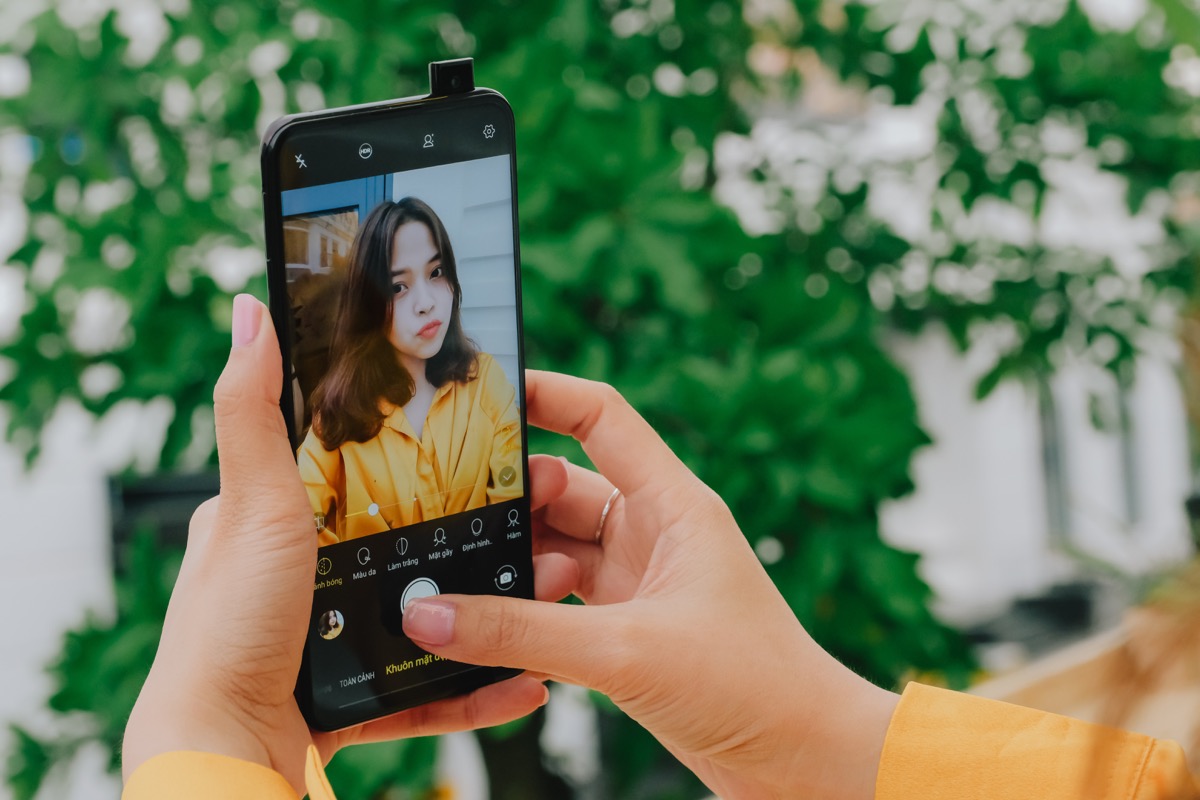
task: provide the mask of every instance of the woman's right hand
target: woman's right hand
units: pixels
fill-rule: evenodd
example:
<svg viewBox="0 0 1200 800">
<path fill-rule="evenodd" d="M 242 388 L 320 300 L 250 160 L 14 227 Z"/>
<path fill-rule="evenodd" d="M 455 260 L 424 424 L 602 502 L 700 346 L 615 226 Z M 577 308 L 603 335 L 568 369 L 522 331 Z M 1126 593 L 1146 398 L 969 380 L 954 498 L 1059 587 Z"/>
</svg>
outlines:
<svg viewBox="0 0 1200 800">
<path fill-rule="evenodd" d="M 723 798 L 793 797 L 871 798 L 886 730 L 898 698 L 845 669 L 808 636 L 770 580 L 724 503 L 684 466 L 643 419 L 609 386 L 560 375 L 530 371 L 527 376 L 529 422 L 577 438 L 600 473 L 572 466 L 567 491 L 542 511 L 535 522 L 535 548 L 542 553 L 564 553 L 580 567 L 576 593 L 588 605 L 580 607 L 500 597 L 445 595 L 413 603 L 405 613 L 405 632 L 430 652 L 459 661 L 515 667 L 600 691 L 646 728 Z M 597 538 L 599 520 L 615 486 L 621 490 Z"/>
</svg>

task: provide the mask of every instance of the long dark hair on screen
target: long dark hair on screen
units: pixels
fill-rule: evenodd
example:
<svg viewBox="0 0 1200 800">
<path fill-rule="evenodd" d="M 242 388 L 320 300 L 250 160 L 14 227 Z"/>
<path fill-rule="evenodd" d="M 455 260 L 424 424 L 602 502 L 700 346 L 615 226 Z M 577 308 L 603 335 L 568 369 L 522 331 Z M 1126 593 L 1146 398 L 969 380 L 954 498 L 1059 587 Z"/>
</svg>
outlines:
<svg viewBox="0 0 1200 800">
<path fill-rule="evenodd" d="M 366 442 L 378 434 L 386 416 L 380 405 L 384 401 L 401 408 L 413 397 L 414 380 L 400 362 L 388 335 L 394 313 L 391 269 L 396 231 L 407 222 L 420 222 L 428 228 L 441 259 L 441 266 L 453 292 L 453 307 L 443 345 L 437 354 L 426 361 L 426 378 L 437 387 L 451 380 L 465 382 L 473 379 L 479 350 L 463 330 L 459 313 L 462 294 L 451 244 L 445 227 L 432 208 L 419 199 L 408 197 L 396 202 L 385 201 L 371 211 L 358 232 L 351 249 L 330 346 L 330 368 L 315 390 L 312 397 L 313 428 L 326 450 L 334 450 L 347 441 Z"/>
</svg>

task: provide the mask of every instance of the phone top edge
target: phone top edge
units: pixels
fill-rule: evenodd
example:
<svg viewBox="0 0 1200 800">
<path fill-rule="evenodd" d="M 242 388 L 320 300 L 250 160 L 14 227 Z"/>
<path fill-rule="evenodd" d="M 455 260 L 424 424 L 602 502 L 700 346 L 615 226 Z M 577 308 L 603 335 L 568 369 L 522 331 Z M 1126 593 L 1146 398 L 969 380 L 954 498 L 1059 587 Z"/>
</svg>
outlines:
<svg viewBox="0 0 1200 800">
<path fill-rule="evenodd" d="M 262 154 L 264 158 L 275 149 L 283 135 L 289 129 L 298 125 L 322 121 L 348 115 L 370 114 L 379 113 L 431 103 L 462 100 L 473 98 L 487 98 L 498 99 L 511 115 L 511 106 L 501 92 L 485 87 L 477 87 L 470 92 L 451 95 L 419 95 L 332 108 L 286 115 L 275 119 L 268 127 L 261 138 Z"/>
</svg>

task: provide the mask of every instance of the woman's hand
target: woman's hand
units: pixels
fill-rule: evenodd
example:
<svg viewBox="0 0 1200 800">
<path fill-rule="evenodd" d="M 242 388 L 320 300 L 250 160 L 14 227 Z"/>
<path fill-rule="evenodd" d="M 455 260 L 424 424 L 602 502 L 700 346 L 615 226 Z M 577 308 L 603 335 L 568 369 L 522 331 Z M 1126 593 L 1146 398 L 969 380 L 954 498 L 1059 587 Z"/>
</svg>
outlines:
<svg viewBox="0 0 1200 800">
<path fill-rule="evenodd" d="M 527 372 L 529 422 L 577 438 L 601 473 L 572 466 L 567 490 L 538 513 L 535 546 L 540 553 L 570 556 L 581 568 L 576 593 L 589 605 L 582 607 L 490 597 L 439 596 L 410 604 L 404 620 L 406 633 L 428 651 L 456 660 L 522 668 L 559 680 L 600 690 L 652 733 L 723 798 L 789 797 L 871 798 L 885 734 L 897 698 L 845 669 L 811 640 L 771 582 L 723 502 L 676 458 L 646 422 L 611 387 L 565 376 Z M 621 490 L 599 531 L 600 518 L 615 486 Z"/>
<path fill-rule="evenodd" d="M 346 744 L 433 734 L 498 724 L 530 713 L 545 702 L 546 690 L 539 680 L 525 676 L 335 733 L 311 733 L 292 697 L 310 617 L 317 548 L 310 505 L 295 464 L 278 405 L 282 379 L 281 358 L 274 331 L 260 302 L 244 294 L 234 300 L 233 349 L 215 392 L 215 410 L 221 484 L 220 496 L 203 504 L 193 517 L 186 554 L 170 603 L 156 659 L 126 728 L 122 766 L 126 778 L 145 760 L 167 751 L 190 750 L 224 754 L 268 766 L 282 773 L 303 797 L 303 761 L 308 744 L 316 744 L 326 760 Z M 537 596 L 555 600 L 567 594 L 579 576 L 574 564 L 563 555 L 538 558 L 535 585 Z M 561 460 L 545 458 L 530 461 L 534 506 L 557 496 L 566 485 L 566 468 Z"/>
</svg>

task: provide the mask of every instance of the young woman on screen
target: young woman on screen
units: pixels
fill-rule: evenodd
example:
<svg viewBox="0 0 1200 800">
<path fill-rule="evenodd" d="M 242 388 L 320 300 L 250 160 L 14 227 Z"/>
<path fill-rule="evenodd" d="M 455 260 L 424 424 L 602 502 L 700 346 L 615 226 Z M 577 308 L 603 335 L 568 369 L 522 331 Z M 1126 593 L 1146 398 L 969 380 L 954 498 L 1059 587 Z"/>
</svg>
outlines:
<svg viewBox="0 0 1200 800">
<path fill-rule="evenodd" d="M 428 204 L 412 197 L 384 202 L 369 214 L 353 242 L 331 342 L 329 369 L 312 395 L 312 425 L 298 452 L 298 463 L 313 507 L 320 545 L 344 541 L 522 496 L 521 430 L 515 390 L 493 357 L 480 351 L 463 330 L 460 311 L 462 296 L 453 251 L 444 225 Z"/>
</svg>

